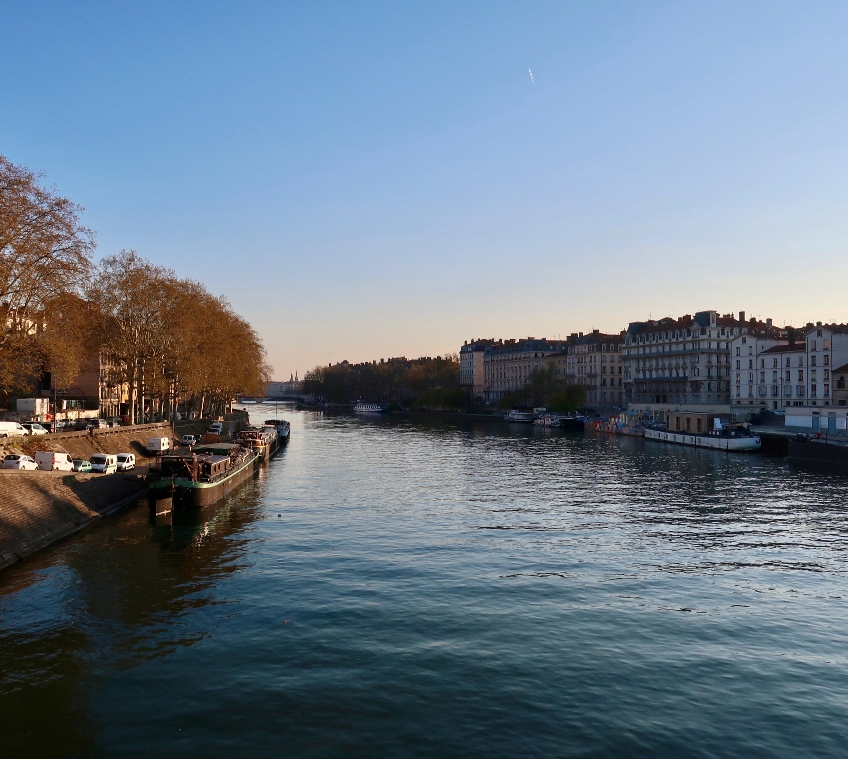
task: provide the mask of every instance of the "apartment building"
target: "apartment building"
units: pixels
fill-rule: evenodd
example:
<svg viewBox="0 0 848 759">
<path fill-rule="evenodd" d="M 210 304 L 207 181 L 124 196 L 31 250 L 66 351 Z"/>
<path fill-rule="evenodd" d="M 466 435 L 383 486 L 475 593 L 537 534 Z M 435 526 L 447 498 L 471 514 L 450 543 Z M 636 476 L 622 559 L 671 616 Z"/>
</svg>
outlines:
<svg viewBox="0 0 848 759">
<path fill-rule="evenodd" d="M 466 341 L 460 349 L 460 384 L 462 388 L 468 390 L 475 400 L 482 401 L 485 395 L 484 358 L 486 348 L 495 345 L 495 341 L 491 339 Z"/>
<path fill-rule="evenodd" d="M 740 312 L 738 320 L 729 314 L 720 315 L 715 311 L 704 311 L 674 319 L 670 317 L 644 322 L 632 322 L 626 331 L 622 359 L 624 398 L 629 410 L 651 414 L 658 421 L 666 421 L 669 412 L 687 410 L 699 413 L 731 414 L 731 341 L 741 335 L 752 334 L 776 338 L 785 337 L 786 331 L 774 327 L 770 319 L 765 322 L 745 318 L 745 312 Z"/>
<path fill-rule="evenodd" d="M 731 341 L 731 398 L 730 402 L 734 415 L 742 418 L 767 410 L 776 410 L 782 408 L 787 397 L 792 397 L 792 392 L 787 396 L 784 391 L 791 391 L 788 378 L 792 371 L 800 371 L 803 378 L 804 369 L 796 369 L 805 365 L 805 347 L 803 343 L 795 343 L 794 339 L 785 338 L 753 332 L 749 332 L 738 336 Z M 797 366 L 794 370 L 790 370 L 790 366 Z"/>
<path fill-rule="evenodd" d="M 845 367 L 848 362 L 848 325 L 825 324 L 819 323 L 805 327 L 800 345 L 802 349 L 793 354 L 775 351 L 774 355 L 782 365 L 784 383 L 778 388 L 782 395 L 786 426 L 801 431 L 818 433 L 824 431 L 830 434 L 845 434 L 848 423 L 848 407 L 839 400 L 845 400 L 844 389 L 838 386 L 840 380 L 845 383 Z"/>
<path fill-rule="evenodd" d="M 600 413 L 623 407 L 622 365 L 621 358 L 626 333 L 606 334 L 594 329 L 590 334 L 574 333 L 567 338 L 565 348 L 562 352 L 545 357 L 544 363 L 553 366 L 566 382 L 582 384 L 586 390 L 586 406 Z"/>
<path fill-rule="evenodd" d="M 524 340 L 500 340 L 485 347 L 483 355 L 483 399 L 488 402 L 497 401 L 509 393 L 517 391 L 525 386 L 533 370 L 542 368 L 544 358 L 555 353 L 562 353 L 566 343 L 558 340 L 549 341 L 545 338 L 539 339 L 529 337 Z"/>
</svg>

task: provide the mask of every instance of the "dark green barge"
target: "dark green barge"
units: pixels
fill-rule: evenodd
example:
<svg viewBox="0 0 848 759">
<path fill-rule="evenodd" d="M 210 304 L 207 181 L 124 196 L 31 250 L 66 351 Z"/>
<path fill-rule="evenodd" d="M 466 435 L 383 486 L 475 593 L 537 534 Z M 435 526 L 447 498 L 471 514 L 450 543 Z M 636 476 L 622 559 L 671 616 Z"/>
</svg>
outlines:
<svg viewBox="0 0 848 759">
<path fill-rule="evenodd" d="M 219 443 L 196 446 L 192 449 L 170 451 L 158 456 L 149 474 L 149 490 L 156 514 L 179 509 L 200 509 L 211 505 L 253 477 L 257 469 L 260 455 L 256 450 L 231 443 Z"/>
</svg>

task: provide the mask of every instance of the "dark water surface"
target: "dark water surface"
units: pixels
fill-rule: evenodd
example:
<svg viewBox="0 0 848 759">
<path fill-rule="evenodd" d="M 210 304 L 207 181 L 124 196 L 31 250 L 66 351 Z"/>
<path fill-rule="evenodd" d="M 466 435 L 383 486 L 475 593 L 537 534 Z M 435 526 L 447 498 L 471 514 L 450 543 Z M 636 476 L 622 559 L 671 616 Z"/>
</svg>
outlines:
<svg viewBox="0 0 848 759">
<path fill-rule="evenodd" d="M 588 437 L 486 421 L 368 419 L 289 412 L 294 433 L 290 445 L 254 482 L 222 506 L 157 527 L 139 506 L 0 574 L 0 756 L 93 756 L 218 757 L 247 756 L 630 757 L 848 757 L 848 611 L 846 479 L 815 475 L 758 455 L 731 455 L 630 439 Z"/>
</svg>

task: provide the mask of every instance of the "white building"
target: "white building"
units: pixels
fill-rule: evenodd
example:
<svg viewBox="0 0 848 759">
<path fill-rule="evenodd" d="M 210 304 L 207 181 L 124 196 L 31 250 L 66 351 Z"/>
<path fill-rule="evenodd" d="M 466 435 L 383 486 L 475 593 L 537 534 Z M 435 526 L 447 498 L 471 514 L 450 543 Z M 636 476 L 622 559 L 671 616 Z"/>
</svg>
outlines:
<svg viewBox="0 0 848 759">
<path fill-rule="evenodd" d="M 832 369 L 848 364 L 848 325 L 824 325 L 820 322 L 804 331 L 804 341 L 800 343 L 802 350 L 790 355 L 788 351 L 778 355 L 783 363 L 784 378 L 790 376 L 787 384 L 793 395 L 785 397 L 785 425 L 806 432 L 826 431 L 832 434 L 845 434 L 848 423 L 846 417 L 847 407 L 839 405 L 834 399 Z M 790 366 L 786 366 L 787 358 Z"/>
<path fill-rule="evenodd" d="M 790 344 L 788 339 L 751 331 L 736 337 L 730 342 L 730 369 L 731 383 L 730 405 L 735 416 L 744 417 L 766 410 L 777 410 L 784 407 L 785 398 L 794 397 L 785 395 L 785 391 L 791 390 L 788 379 L 783 382 L 790 372 L 788 368 L 794 357 L 797 364 L 799 353 L 803 364 L 804 343 Z"/>
</svg>

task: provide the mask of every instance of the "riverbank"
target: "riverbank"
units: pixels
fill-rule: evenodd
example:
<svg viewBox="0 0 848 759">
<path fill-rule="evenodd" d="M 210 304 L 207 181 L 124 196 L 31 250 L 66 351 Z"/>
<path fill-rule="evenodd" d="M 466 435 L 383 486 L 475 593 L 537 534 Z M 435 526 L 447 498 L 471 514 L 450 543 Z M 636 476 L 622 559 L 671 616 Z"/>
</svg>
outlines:
<svg viewBox="0 0 848 759">
<path fill-rule="evenodd" d="M 202 435 L 209 427 L 208 419 L 181 423 L 174 429 L 167 423 L 156 423 L 88 431 L 56 433 L 44 437 L 7 440 L 0 448 L 0 458 L 11 452 L 33 454 L 38 450 L 50 450 L 69 454 L 74 458 L 88 459 L 95 453 L 132 453 L 136 454 L 137 468 L 131 472 L 108 475 L 59 472 L 0 470 L 0 569 L 29 556 L 41 549 L 89 526 L 101 518 L 145 496 L 147 489 L 147 461 L 151 458 L 145 444 L 151 437 L 169 437 L 174 444 L 182 434 Z M 247 424 L 247 415 L 238 412 L 225 417 L 225 431 L 227 435 L 234 435 Z"/>
<path fill-rule="evenodd" d="M 0 470 L 0 490 L 3 494 L 3 502 L 0 511 L 0 568 L 10 565 L 57 541 L 85 528 L 101 518 L 144 496 L 147 489 L 146 471 L 110 475 L 33 471 Z"/>
</svg>

